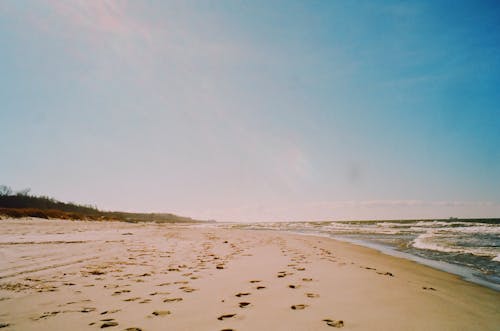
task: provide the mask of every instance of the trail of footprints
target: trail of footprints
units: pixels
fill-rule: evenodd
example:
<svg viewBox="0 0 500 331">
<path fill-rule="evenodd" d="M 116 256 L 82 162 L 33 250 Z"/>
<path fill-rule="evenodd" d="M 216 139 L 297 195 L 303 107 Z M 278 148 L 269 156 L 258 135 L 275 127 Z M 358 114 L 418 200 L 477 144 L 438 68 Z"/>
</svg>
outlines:
<svg viewBox="0 0 500 331">
<path fill-rule="evenodd" d="M 308 264 L 307 260 L 308 256 L 297 250 L 288 249 L 285 242 L 281 242 L 280 245 L 282 254 L 286 256 L 290 256 L 291 263 L 286 266 L 298 272 L 301 272 L 306 270 L 305 264 Z M 312 247 L 319 250 L 318 254 L 322 260 L 326 260 L 332 262 L 338 262 L 334 255 L 330 251 L 323 248 Z M 334 320 L 330 318 L 325 318 L 322 322 L 326 322 L 326 326 L 340 328 L 344 326 L 343 320 Z M 291 310 L 298 311 L 308 308 L 311 305 L 301 303 L 289 306 Z M 285 278 L 288 276 L 294 275 L 294 271 L 280 271 L 277 275 L 278 278 Z M 305 297 L 312 299 L 318 298 L 321 296 L 317 293 L 305 292 Z M 288 288 L 295 290 L 301 288 L 301 284 L 289 284 Z M 302 277 L 301 281 L 305 283 L 312 282 L 314 279 L 307 277 Z"/>
<path fill-rule="evenodd" d="M 52 318 L 65 313 L 77 313 L 95 316 L 96 320 L 88 324 L 103 328 L 112 328 L 121 325 L 112 315 L 122 310 L 114 307 L 99 312 L 91 299 L 86 298 L 86 288 L 100 287 L 116 300 L 135 304 L 146 305 L 158 303 L 169 309 L 151 309 L 151 313 L 145 318 L 167 318 L 175 315 L 175 304 L 186 300 L 189 294 L 199 290 L 195 285 L 196 280 L 203 277 L 203 271 L 222 272 L 230 266 L 230 261 L 236 257 L 251 256 L 247 253 L 250 243 L 243 240 L 233 242 L 219 237 L 209 231 L 203 240 L 194 246 L 186 246 L 181 249 L 196 251 L 196 259 L 189 264 L 182 260 L 178 261 L 174 258 L 183 255 L 178 253 L 180 248 L 173 245 L 160 249 L 154 245 L 138 242 L 125 242 L 127 255 L 85 265 L 80 271 L 54 276 L 50 279 L 36 279 L 32 277 L 26 277 L 23 283 L 11 284 L 0 284 L 2 288 L 14 291 L 24 291 L 43 292 L 58 291 L 60 287 L 72 288 L 76 297 L 84 299 L 59 304 L 60 310 L 46 311 L 32 318 L 36 321 Z M 292 302 L 289 306 L 291 312 L 298 313 L 302 310 L 314 308 L 314 299 L 320 298 L 319 294 L 307 291 L 308 283 L 315 281 L 306 274 L 310 257 L 281 238 L 273 238 L 273 244 L 277 243 L 282 255 L 288 258 L 289 262 L 283 269 L 276 272 L 273 276 L 283 281 L 283 285 L 293 291 L 304 291 L 304 298 L 312 300 L 307 302 Z M 265 281 L 258 279 L 248 280 L 250 289 L 233 294 L 238 299 L 235 308 L 242 311 L 254 308 L 251 298 L 252 291 L 266 292 L 268 285 Z M 341 265 L 349 264 L 327 249 L 317 246 L 313 246 L 315 253 L 323 260 Z M 145 294 L 134 293 L 133 283 L 154 282 L 155 291 Z M 339 328 L 345 326 L 344 321 L 327 317 L 322 320 L 325 326 Z M 214 317 L 220 321 L 230 321 L 238 316 L 239 312 L 229 311 Z M 384 276 L 394 277 L 393 273 L 366 266 L 358 266 Z M 215 243 L 220 244 L 221 241 L 227 249 L 225 254 L 215 254 L 214 249 Z M 131 326 L 123 330 L 138 331 L 143 330 L 137 326 Z M 80 276 L 87 281 L 78 285 L 75 280 Z M 427 291 L 436 291 L 431 287 L 421 287 Z M 1 323 L 0 327 L 4 327 L 9 323 Z"/>
<path fill-rule="evenodd" d="M 290 258 L 290 262 L 285 269 L 277 272 L 275 277 L 283 279 L 293 276 L 298 272 L 306 271 L 306 269 L 303 265 L 307 264 L 307 256 L 296 250 L 292 250 L 287 247 L 285 242 L 278 240 L 282 254 Z M 330 318 L 326 318 L 321 321 L 325 322 L 325 326 L 338 328 L 342 328 L 344 325 L 344 320 L 335 320 Z M 301 311 L 311 306 L 308 304 L 300 303 L 291 305 L 290 308 L 293 311 Z M 230 313 L 224 313 L 216 318 L 220 321 L 228 320 L 239 315 L 236 313 L 232 312 Z M 237 304 L 239 308 L 245 309 L 252 307 L 252 303 L 248 301 L 242 301 Z M 251 296 L 251 292 L 243 291 L 235 294 L 235 297 L 242 298 Z M 310 299 L 315 299 L 320 297 L 320 295 L 316 293 L 306 292 L 304 296 Z M 299 284 L 288 284 L 287 288 L 294 290 L 300 289 L 303 285 Z M 305 284 L 314 280 L 309 277 L 301 277 L 301 281 Z M 262 283 L 262 280 L 250 280 L 249 283 L 253 285 Z M 265 289 L 267 287 L 260 284 L 253 288 L 257 290 Z M 221 329 L 221 331 L 234 331 L 234 329 Z"/>
<path fill-rule="evenodd" d="M 153 299 L 164 304 L 170 305 L 183 301 L 184 297 L 172 293 L 177 292 L 188 294 L 199 290 L 190 283 L 201 277 L 200 272 L 209 269 L 220 270 L 226 268 L 229 261 L 235 257 L 245 252 L 239 245 L 225 241 L 229 249 L 229 254 L 219 256 L 212 252 L 214 242 L 221 240 L 215 235 L 208 233 L 205 239 L 196 247 L 187 244 L 183 249 L 197 252 L 197 257 L 193 264 L 188 265 L 172 258 L 175 252 L 182 259 L 182 255 L 175 246 L 165 250 L 159 250 L 154 246 L 136 242 L 125 243 L 127 253 L 124 258 L 115 257 L 107 261 L 85 265 L 77 272 L 53 276 L 50 280 L 38 279 L 26 277 L 22 283 L 0 283 L 2 289 L 17 292 L 25 291 L 34 292 L 58 291 L 60 286 L 70 286 L 74 287 L 73 293 L 75 297 L 83 297 L 90 294 L 85 289 L 90 288 L 101 287 L 104 291 L 109 292 L 109 296 L 128 303 L 147 304 L 153 303 Z M 75 313 L 90 314 L 95 317 L 102 316 L 88 325 L 103 328 L 110 328 L 119 326 L 119 322 L 113 317 L 106 317 L 122 310 L 110 308 L 100 312 L 92 305 L 93 301 L 89 299 L 82 299 L 58 304 L 57 306 L 66 309 L 46 311 L 30 319 L 40 321 L 65 313 Z M 173 281 L 158 282 L 155 286 L 160 290 L 149 293 L 148 297 L 134 295 L 133 283 L 152 282 L 148 279 L 155 279 L 167 277 Z M 152 310 L 148 318 L 162 318 L 174 313 L 170 310 L 160 310 Z M 124 329 L 130 331 L 137 331 L 142 329 L 134 326 Z M 80 277 L 85 281 L 78 285 L 74 279 Z M 13 325 L 1 322 L 1 329 Z M 242 302 L 240 307 L 246 307 L 250 303 Z M 128 268 L 135 271 L 126 273 Z M 140 273 L 136 270 L 140 268 L 144 269 Z M 169 290 L 164 292 L 163 287 Z"/>
</svg>

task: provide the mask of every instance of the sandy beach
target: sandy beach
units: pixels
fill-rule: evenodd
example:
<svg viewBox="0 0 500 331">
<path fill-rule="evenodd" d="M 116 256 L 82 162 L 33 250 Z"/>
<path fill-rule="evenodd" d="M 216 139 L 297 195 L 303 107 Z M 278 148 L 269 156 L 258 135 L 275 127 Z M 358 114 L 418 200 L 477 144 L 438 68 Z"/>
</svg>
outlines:
<svg viewBox="0 0 500 331">
<path fill-rule="evenodd" d="M 497 330 L 500 323 L 500 293 L 465 281 L 453 275 L 366 248 L 325 238 L 267 231 L 231 230 L 199 225 L 72 221 L 29 219 L 14 220 L 3 219 L 0 233 L 0 327 L 6 330 L 136 330 L 330 330 L 338 328 L 345 330 Z"/>
</svg>

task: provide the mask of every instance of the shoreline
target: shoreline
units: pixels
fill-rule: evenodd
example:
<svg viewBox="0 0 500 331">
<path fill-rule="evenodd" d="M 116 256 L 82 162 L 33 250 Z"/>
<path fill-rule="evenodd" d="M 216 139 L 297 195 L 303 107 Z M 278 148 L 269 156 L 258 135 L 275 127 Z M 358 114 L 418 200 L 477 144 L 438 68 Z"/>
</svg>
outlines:
<svg viewBox="0 0 500 331">
<path fill-rule="evenodd" d="M 278 231 L 308 236 L 317 236 L 355 244 L 363 247 L 367 247 L 379 251 L 388 255 L 403 258 L 427 266 L 462 277 L 466 281 L 481 285 L 500 292 L 500 278 L 497 277 L 499 269 L 494 267 L 495 262 L 492 261 L 480 260 L 484 255 L 478 255 L 472 252 L 470 259 L 467 263 L 451 256 L 442 256 L 430 253 L 436 253 L 432 250 L 427 252 L 425 249 L 409 250 L 399 249 L 400 247 L 366 236 L 357 238 L 347 235 L 319 227 L 313 221 L 313 227 L 307 226 L 308 221 L 302 228 L 293 226 L 293 221 L 290 226 L 280 227 L 274 227 L 272 222 L 270 226 L 264 225 L 267 223 L 258 223 L 257 227 L 250 223 L 246 223 L 244 229 Z M 412 244 L 413 240 L 402 239 L 397 237 L 391 240 L 400 240 L 399 244 Z M 377 229 L 372 229 L 374 235 L 382 233 Z M 424 228 L 424 231 L 415 235 L 417 237 L 429 230 Z M 490 223 L 497 224 L 498 219 L 495 219 Z M 232 223 L 228 223 L 238 228 L 238 224 Z M 412 220 L 407 220 L 403 222 L 415 222 Z M 357 231 L 353 227 L 352 231 Z"/>
<path fill-rule="evenodd" d="M 372 242 L 364 240 L 360 240 L 338 236 L 320 233 L 308 233 L 296 231 L 278 230 L 268 230 L 271 231 L 281 231 L 300 235 L 327 238 L 338 241 L 348 243 L 362 247 L 368 248 L 393 257 L 401 258 L 406 260 L 415 262 L 421 265 L 454 275 L 458 276 L 463 280 L 475 284 L 500 292 L 500 285 L 486 280 L 476 275 L 470 270 L 462 266 L 443 261 L 433 260 L 397 250 L 391 246 Z"/>
<path fill-rule="evenodd" d="M 54 330 L 71 328 L 75 330 L 96 330 L 105 327 L 111 330 L 122 330 L 135 327 L 139 330 L 279 330 L 329 330 L 340 327 L 346 330 L 458 330 L 495 330 L 500 323 L 499 293 L 491 289 L 465 281 L 454 275 L 399 257 L 393 257 L 373 249 L 324 237 L 263 230 L 227 229 L 181 224 L 144 224 L 31 220 L 3 220 L 0 232 L 0 246 L 4 263 L 0 265 L 0 323 L 8 324 L 4 330 Z"/>
<path fill-rule="evenodd" d="M 346 242 L 375 250 L 387 255 L 401 258 L 441 271 L 458 276 L 463 280 L 475 284 L 500 292 L 500 285 L 483 279 L 481 277 L 477 276 L 470 270 L 462 266 L 453 264 L 443 261 L 433 260 L 397 250 L 391 246 L 359 240 L 351 240 L 338 237 L 331 237 L 331 239 Z"/>
</svg>

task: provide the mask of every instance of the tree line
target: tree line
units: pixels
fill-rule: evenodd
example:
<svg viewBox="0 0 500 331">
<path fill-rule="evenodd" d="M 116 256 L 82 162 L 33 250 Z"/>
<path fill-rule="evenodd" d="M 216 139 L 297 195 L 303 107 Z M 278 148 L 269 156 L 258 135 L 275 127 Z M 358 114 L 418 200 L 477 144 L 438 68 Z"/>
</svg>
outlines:
<svg viewBox="0 0 500 331">
<path fill-rule="evenodd" d="M 160 223 L 189 222 L 198 222 L 188 217 L 184 217 L 168 213 L 134 213 L 115 211 L 101 211 L 95 206 L 78 204 L 71 202 L 62 202 L 50 197 L 41 195 L 42 196 L 30 195 L 30 188 L 17 191 L 12 190 L 9 186 L 4 185 L 0 185 L 0 215 L 16 218 L 25 217 L 52 218 L 67 219 L 112 220 L 134 222 L 156 222 Z"/>
</svg>

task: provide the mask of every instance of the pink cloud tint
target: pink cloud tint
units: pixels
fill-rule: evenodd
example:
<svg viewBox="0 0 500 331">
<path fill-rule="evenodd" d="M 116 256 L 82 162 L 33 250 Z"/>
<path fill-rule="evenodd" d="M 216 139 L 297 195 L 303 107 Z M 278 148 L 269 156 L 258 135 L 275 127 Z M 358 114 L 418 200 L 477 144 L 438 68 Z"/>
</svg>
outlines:
<svg viewBox="0 0 500 331">
<path fill-rule="evenodd" d="M 48 3 L 57 15 L 64 19 L 66 23 L 77 29 L 95 33 L 105 33 L 124 37 L 133 35 L 141 37 L 147 40 L 151 39 L 150 27 L 144 22 L 139 21 L 128 14 L 126 2 L 110 0 L 94 1 L 77 0 L 69 2 L 53 0 L 48 0 Z"/>
</svg>

